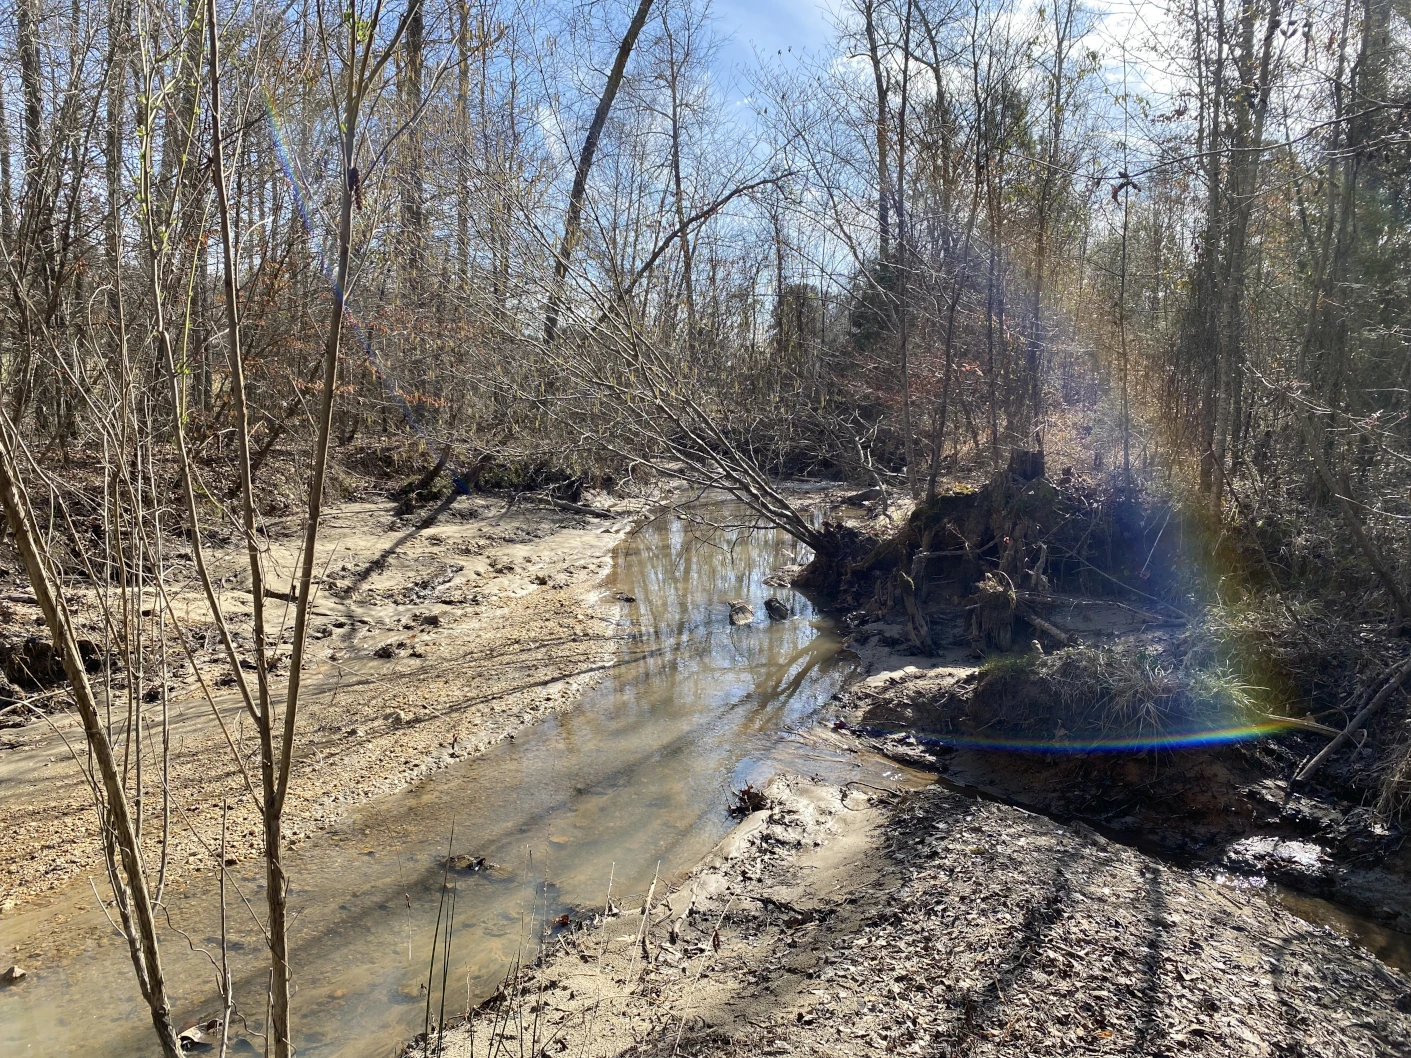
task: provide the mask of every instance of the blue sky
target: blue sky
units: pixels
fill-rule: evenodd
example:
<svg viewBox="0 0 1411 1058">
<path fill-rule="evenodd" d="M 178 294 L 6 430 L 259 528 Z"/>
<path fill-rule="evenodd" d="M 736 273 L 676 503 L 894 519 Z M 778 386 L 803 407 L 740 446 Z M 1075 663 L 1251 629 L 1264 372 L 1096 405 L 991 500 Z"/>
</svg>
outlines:
<svg viewBox="0 0 1411 1058">
<path fill-rule="evenodd" d="M 832 31 L 825 4 L 817 0 L 714 0 L 712 7 L 718 33 L 729 39 L 720 56 L 728 66 L 754 68 L 756 51 L 770 54 L 793 47 L 795 52 L 819 49 L 829 41 Z"/>
</svg>

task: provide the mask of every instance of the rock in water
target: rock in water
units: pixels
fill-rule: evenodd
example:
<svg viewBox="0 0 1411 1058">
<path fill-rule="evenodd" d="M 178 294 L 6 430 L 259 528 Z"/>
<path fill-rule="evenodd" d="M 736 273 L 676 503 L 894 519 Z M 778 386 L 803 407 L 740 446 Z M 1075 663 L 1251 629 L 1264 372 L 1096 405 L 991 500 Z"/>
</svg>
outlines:
<svg viewBox="0 0 1411 1058">
<path fill-rule="evenodd" d="M 14 965 L 0 973 L 0 984 L 13 984 L 18 982 L 27 976 L 26 971 L 18 965 Z"/>
<path fill-rule="evenodd" d="M 745 602 L 736 600 L 730 603 L 729 618 L 731 624 L 736 626 L 749 624 L 753 622 L 755 615 L 753 609 Z"/>
<path fill-rule="evenodd" d="M 764 604 L 767 613 L 770 618 L 777 621 L 784 620 L 789 616 L 789 611 L 787 606 L 781 600 L 776 597 L 769 597 Z"/>
</svg>

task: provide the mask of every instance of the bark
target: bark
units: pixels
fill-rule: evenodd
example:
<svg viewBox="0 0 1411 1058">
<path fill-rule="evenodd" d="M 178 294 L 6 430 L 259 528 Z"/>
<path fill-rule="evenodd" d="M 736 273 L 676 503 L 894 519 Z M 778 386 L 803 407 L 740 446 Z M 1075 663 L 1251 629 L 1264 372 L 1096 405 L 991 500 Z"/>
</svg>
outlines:
<svg viewBox="0 0 1411 1058">
<path fill-rule="evenodd" d="M 683 232 L 680 238 L 682 262 L 682 289 L 684 294 L 687 326 L 686 352 L 689 357 L 694 355 L 696 344 L 696 312 L 694 296 L 694 281 L 691 238 L 689 234 L 682 171 L 681 146 L 681 111 L 679 91 L 680 70 L 676 54 L 676 42 L 664 17 L 663 19 L 669 49 L 669 76 L 671 136 L 671 162 L 674 206 L 679 231 Z M 683 65 L 689 56 L 683 53 L 679 63 Z M 782 286 L 778 294 L 782 299 Z"/>
<path fill-rule="evenodd" d="M 889 201 L 891 194 L 891 182 L 889 170 L 889 134 L 888 89 L 879 50 L 875 21 L 876 6 L 873 0 L 867 0 L 863 7 L 864 27 L 876 93 L 876 109 L 875 130 L 878 179 L 878 198 L 879 262 L 886 263 L 890 257 L 890 244 Z"/>
<path fill-rule="evenodd" d="M 1218 400 L 1219 330 L 1218 319 L 1220 230 L 1222 225 L 1223 185 L 1221 163 L 1225 53 L 1223 0 L 1216 0 L 1214 55 L 1207 60 L 1206 51 L 1212 45 L 1198 11 L 1194 21 L 1197 56 L 1196 68 L 1201 106 L 1200 115 L 1202 137 L 1198 139 L 1204 153 L 1206 190 L 1205 221 L 1197 270 L 1197 289 L 1193 314 L 1195 331 L 1189 340 L 1189 364 L 1202 376 L 1199 421 L 1201 461 L 1199 479 L 1201 492 L 1208 493 L 1214 486 L 1216 407 Z"/>
<path fill-rule="evenodd" d="M 45 162 L 42 143 L 42 120 L 43 94 L 39 47 L 39 14 L 36 0 L 18 0 L 16 7 L 16 31 L 20 65 L 23 111 L 23 138 L 25 165 L 25 176 L 23 198 L 27 209 L 36 210 L 41 219 L 46 218 L 40 202 Z"/>
<path fill-rule="evenodd" d="M 1028 422 L 1023 443 L 1031 443 L 1041 451 L 1043 446 L 1043 366 L 1045 350 L 1043 312 L 1051 212 L 1055 194 L 1067 105 L 1065 88 L 1066 66 L 1071 45 L 1070 36 L 1074 30 L 1075 4 L 1070 0 L 1053 10 L 1054 38 L 1053 68 L 1049 73 L 1048 105 L 1050 109 L 1049 124 L 1044 166 L 1038 191 L 1035 222 L 1034 275 L 1030 320 L 1026 345 L 1026 369 L 1029 392 Z"/>
<path fill-rule="evenodd" d="M 79 650 L 76 634 L 60 587 L 51 574 L 27 493 L 16 469 L 12 424 L 0 423 L 0 501 L 35 596 L 62 661 L 95 768 L 99 776 L 105 842 L 116 853 L 109 862 L 115 897 L 122 911 L 134 967 L 164 1058 L 178 1058 L 182 1053 L 172 1021 L 146 873 L 134 821 L 105 726 Z"/>
<path fill-rule="evenodd" d="M 914 0 L 907 0 L 903 32 L 902 79 L 897 137 L 898 142 L 896 219 L 897 223 L 897 279 L 899 330 L 899 367 L 902 389 L 902 430 L 909 498 L 916 499 L 918 483 L 913 434 L 909 355 L 908 281 L 911 264 L 905 206 L 906 178 L 906 149 L 907 115 L 910 75 L 911 32 Z"/>
<path fill-rule="evenodd" d="M 556 256 L 554 273 L 545 314 L 544 341 L 546 346 L 553 347 L 558 329 L 563 292 L 572 253 L 581 234 L 582 214 L 589 176 L 602 132 L 623 78 L 628 60 L 649 14 L 653 0 L 641 0 L 621 42 L 580 152 L 570 193 L 563 235 Z"/>
<path fill-rule="evenodd" d="M 43 92 L 39 48 L 39 14 L 36 0 L 18 0 L 16 7 L 16 42 L 19 55 L 22 101 L 22 156 L 24 164 L 16 246 L 20 325 L 19 360 L 8 381 L 11 389 L 11 417 L 18 423 L 30 401 L 35 367 L 36 328 L 44 322 L 36 319 L 29 302 L 30 260 L 36 258 L 41 273 L 49 267 L 56 256 L 45 251 L 52 227 L 52 202 L 49 194 L 43 143 Z"/>
<path fill-rule="evenodd" d="M 355 19 L 348 23 L 346 83 L 342 104 L 340 148 L 341 182 L 331 309 L 323 355 L 322 380 L 298 576 L 288 678 L 277 756 L 272 754 L 271 774 L 266 778 L 266 802 L 263 813 L 271 959 L 271 1007 L 275 1058 L 289 1058 L 292 1050 L 289 1039 L 289 1003 L 291 980 L 287 942 L 287 881 L 283 863 L 282 815 L 290 784 L 303 664 L 312 596 L 312 588 L 337 389 L 340 342 L 346 314 L 345 300 L 350 262 L 355 171 L 362 106 L 369 91 L 377 83 L 413 19 L 421 16 L 421 0 L 411 0 L 383 52 L 375 55 L 376 18 L 361 41 Z M 272 726 L 276 719 L 272 708 L 269 714 Z"/>
<path fill-rule="evenodd" d="M 422 139 L 415 121 L 407 131 L 403 152 L 401 219 L 406 252 L 405 267 L 413 299 L 420 290 L 425 250 L 425 163 Z M 418 3 L 411 8 L 405 35 L 402 76 L 403 110 L 410 120 L 423 105 L 424 41 L 425 34 L 423 8 Z"/>
<path fill-rule="evenodd" d="M 1234 156 L 1230 165 L 1229 196 L 1232 203 L 1224 277 L 1220 285 L 1218 360 L 1212 460 L 1222 472 L 1214 483 L 1215 500 L 1218 504 L 1224 475 L 1230 468 L 1231 445 L 1237 442 L 1238 414 L 1244 380 L 1243 340 L 1249 228 L 1258 191 L 1265 124 L 1271 90 L 1273 43 L 1278 31 L 1281 0 L 1270 0 L 1262 46 L 1255 66 L 1255 8 L 1247 5 L 1241 17 L 1240 71 L 1242 92 L 1256 91 L 1255 100 L 1241 99 L 1235 106 Z"/>
<path fill-rule="evenodd" d="M 4 252 L 7 256 L 13 254 L 13 243 L 15 232 L 15 207 L 12 188 L 11 155 L 8 115 L 5 102 L 3 78 L 0 78 L 0 237 L 4 243 Z"/>
<path fill-rule="evenodd" d="M 251 580 L 253 636 L 257 686 L 256 725 L 259 739 L 268 916 L 267 933 L 271 957 L 270 998 L 270 1031 L 276 1058 L 286 1058 L 290 1051 L 289 1001 L 290 989 L 285 902 L 287 884 L 282 865 L 281 804 L 276 783 L 277 768 L 292 752 L 292 738 L 286 737 L 277 750 L 273 738 L 274 717 L 270 689 L 264 613 L 265 588 L 254 499 L 249 438 L 250 420 L 244 375 L 237 264 L 223 140 L 220 45 L 215 0 L 206 0 L 212 145 L 212 175 L 220 227 L 227 348 L 239 468 L 241 516 Z"/>
<path fill-rule="evenodd" d="M 456 38 L 458 65 L 457 73 L 456 112 L 460 142 L 457 146 L 457 163 L 456 224 L 457 228 L 456 259 L 457 283 L 463 291 L 469 283 L 470 261 L 470 207 L 468 190 L 469 172 L 466 162 L 472 140 L 470 132 L 470 16 L 468 0 L 456 0 L 457 27 Z"/>
</svg>

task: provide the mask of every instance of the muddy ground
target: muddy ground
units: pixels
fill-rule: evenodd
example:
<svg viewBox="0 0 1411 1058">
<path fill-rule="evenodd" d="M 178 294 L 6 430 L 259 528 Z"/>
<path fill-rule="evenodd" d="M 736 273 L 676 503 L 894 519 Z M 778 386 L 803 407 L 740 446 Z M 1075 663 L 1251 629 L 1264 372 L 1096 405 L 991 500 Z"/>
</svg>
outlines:
<svg viewBox="0 0 1411 1058">
<path fill-rule="evenodd" d="M 960 655 L 919 661 L 890 654 L 884 645 L 891 637 L 884 629 L 863 650 L 875 672 L 849 689 L 836 704 L 839 717 L 868 744 L 893 758 L 932 770 L 954 782 L 1056 819 L 1086 823 L 1171 860 L 1265 878 L 1318 898 L 1330 899 L 1393 930 L 1411 934 L 1411 849 L 1399 829 L 1380 823 L 1366 805 L 1340 799 L 1327 789 L 1291 786 L 1289 777 L 1327 742 L 1325 736 L 1296 730 L 1225 744 L 1119 752 L 999 751 L 968 744 L 992 719 L 977 689 L 984 677 L 974 658 Z"/>
<path fill-rule="evenodd" d="M 931 614 L 936 656 L 911 657 L 912 630 L 895 615 L 852 622 L 852 648 L 869 674 L 833 702 L 837 730 L 812 735 L 838 744 L 867 745 L 943 777 L 921 793 L 828 787 L 798 776 L 780 776 L 766 790 L 766 801 L 696 870 L 636 908 L 585 909 L 580 921 L 547 923 L 543 958 L 430 1048 L 463 1058 L 522 1053 L 597 1056 L 712 1055 L 1002 1054 L 1411 1055 L 1411 980 L 1340 932 L 1315 924 L 1316 906 L 1291 899 L 1275 882 L 1347 903 L 1388 928 L 1411 928 L 1406 852 L 1362 818 L 1366 809 L 1278 783 L 1325 741 L 1300 731 L 1232 745 L 1128 753 L 996 752 L 962 745 L 987 720 L 971 708 L 980 665 L 962 618 Z M 1093 604 L 1069 615 L 1088 641 L 1157 643 L 1175 634 L 1122 608 Z M 1408 946 L 1394 939 L 1380 951 L 1404 953 Z"/>
<path fill-rule="evenodd" d="M 1045 815 L 937 785 L 910 795 L 783 776 L 768 787 L 765 802 L 691 875 L 656 890 L 647 911 L 615 908 L 548 925 L 546 957 L 447 1039 L 447 1053 L 648 1054 L 1110 1054 L 1393 1055 L 1411 1054 L 1411 989 L 1405 977 L 1334 933 L 1294 916 L 1241 878 L 1240 869 L 1270 873 L 1309 854 L 1298 841 L 1332 850 L 1336 822 L 1284 797 L 1274 805 L 1257 769 L 1221 756 L 1197 776 L 1209 794 L 1208 833 L 1171 823 L 1191 791 L 1161 787 L 1170 761 L 1127 758 L 1108 776 L 1085 773 L 1070 759 L 1017 770 L 983 754 L 947 753 L 904 731 L 875 743 L 896 757 L 925 764 L 1008 800 L 1035 799 Z M 613 661 L 623 606 L 601 581 L 638 505 L 623 502 L 610 519 L 466 497 L 400 518 L 390 502 L 342 504 L 329 513 L 299 767 L 287 813 L 294 843 L 332 824 L 352 803 L 411 782 L 567 705 Z M 0 906 L 28 905 L 78 876 L 100 874 L 87 791 L 64 742 L 70 719 L 0 732 Z M 249 743 L 193 583 L 178 596 L 196 664 L 175 662 L 165 704 L 172 718 L 170 879 L 209 872 L 221 800 L 238 796 L 239 773 L 195 674 L 202 673 L 238 747 Z M 854 728 L 879 719 L 925 728 L 976 666 L 962 647 L 907 669 L 904 626 L 863 628 L 855 643 L 873 676 L 835 704 L 841 720 Z M 1148 832 L 1223 848 L 1237 838 L 1217 825 L 1233 801 L 1248 805 L 1231 818 L 1267 825 L 1275 843 L 1225 872 L 1145 854 L 1079 823 L 1085 811 L 1106 827 Z M 218 570 L 233 611 L 249 611 L 242 553 L 227 541 Z M 270 565 L 289 574 L 296 545 L 293 522 L 271 532 Z M 232 815 L 232 857 L 259 855 L 253 815 Z M 161 811 L 160 785 L 149 770 L 148 824 Z M 20 628 L 34 619 L 21 599 L 8 616 Z M 159 723 L 161 700 L 144 704 L 146 723 Z M 818 732 L 811 736 L 847 745 L 853 734 Z"/>
<path fill-rule="evenodd" d="M 612 516 L 592 517 L 526 500 L 463 495 L 401 517 L 392 500 L 337 504 L 325 515 L 319 555 L 321 577 L 313 610 L 296 774 L 286 812 L 286 833 L 293 846 L 335 822 L 351 804 L 405 785 L 454 760 L 476 753 L 570 703 L 614 661 L 619 618 L 625 606 L 603 584 L 613 547 L 630 528 L 642 504 L 594 498 Z M 154 872 L 161 863 L 160 820 L 165 806 L 172 827 L 164 877 L 175 881 L 213 868 L 223 798 L 231 803 L 228 856 L 238 859 L 260 856 L 259 830 L 230 747 L 201 686 L 209 688 L 229 736 L 255 773 L 253 727 L 242 714 L 198 584 L 178 570 L 174 602 L 195 662 L 172 651 L 165 703 L 149 675 L 141 704 L 147 849 Z M 0 911 L 27 907 L 78 877 L 103 878 L 89 792 L 69 747 L 82 748 L 75 717 L 62 713 L 0 734 Z M 247 626 L 251 600 L 244 551 L 235 539 L 214 538 L 214 567 L 233 626 Z M 299 542 L 297 518 L 270 524 L 267 560 L 274 588 L 289 588 Z M 5 632 L 19 634 L 38 625 L 38 613 L 17 581 L 10 594 Z M 122 753 L 129 674 L 118 673 L 111 686 L 115 739 Z M 170 719 L 169 803 L 163 802 L 159 751 L 163 708 Z M 272 597 L 268 618 L 287 644 L 293 607 Z M 79 606 L 90 636 L 101 641 L 101 626 L 91 600 Z M 281 694 L 287 668 L 276 668 L 275 692 Z"/>
<path fill-rule="evenodd" d="M 1405 977 L 1339 936 L 1283 911 L 1258 890 L 1165 864 L 1079 825 L 1066 826 L 1013 807 L 963 795 L 938 785 L 908 796 L 780 777 L 767 788 L 768 805 L 746 818 L 705 863 L 652 905 L 550 928 L 544 965 L 523 975 L 466 1023 L 446 1033 L 447 1055 L 511 1053 L 605 1055 L 943 1055 L 1123 1054 L 1395 1056 L 1411 1053 L 1411 987 Z"/>
</svg>

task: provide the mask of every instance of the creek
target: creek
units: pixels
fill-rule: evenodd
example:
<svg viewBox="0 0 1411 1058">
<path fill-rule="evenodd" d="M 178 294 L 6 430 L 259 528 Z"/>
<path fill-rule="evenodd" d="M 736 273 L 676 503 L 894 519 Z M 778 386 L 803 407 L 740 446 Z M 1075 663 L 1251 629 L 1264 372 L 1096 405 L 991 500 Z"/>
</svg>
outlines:
<svg viewBox="0 0 1411 1058">
<path fill-rule="evenodd" d="M 802 595 L 762 584 L 772 569 L 799 560 L 798 545 L 780 532 L 727 526 L 706 528 L 666 515 L 645 524 L 616 549 L 611 588 L 635 600 L 622 606 L 618 664 L 572 709 L 404 791 L 354 807 L 340 823 L 290 856 L 295 1042 L 302 1058 L 382 1058 L 423 1029 L 426 986 L 448 851 L 496 865 L 482 872 L 450 871 L 456 894 L 446 1013 L 489 996 L 517 960 L 533 958 L 547 921 L 640 902 L 654 876 L 677 878 L 709 851 L 730 828 L 732 791 L 785 770 L 839 782 L 918 786 L 925 778 L 875 754 L 833 750 L 801 737 L 852 669 L 832 625 Z M 123 939 L 106 923 L 87 884 L 66 890 L 54 905 L 0 922 L 0 959 L 24 964 L 31 973 L 20 985 L 0 990 L 0 1052 L 8 1056 L 136 1058 L 155 1051 Z M 179 1023 L 218 1015 L 214 963 L 186 942 L 220 957 L 219 905 L 209 873 L 167 891 L 171 927 L 161 938 Z M 266 951 L 252 915 L 233 893 L 228 902 L 228 943 L 237 1004 L 234 1054 L 262 1053 Z M 265 904 L 259 865 L 239 863 L 230 873 L 256 912 Z M 729 601 L 746 600 L 757 615 L 747 626 L 729 623 Z M 790 608 L 787 620 L 771 621 L 762 604 L 775 594 Z M 708 510 L 717 520 L 743 516 L 726 506 Z M 439 971 L 432 1010 L 442 1006 Z"/>
<path fill-rule="evenodd" d="M 388 1058 L 424 1027 L 432 942 L 441 912 L 447 853 L 493 864 L 487 871 L 450 870 L 455 899 L 445 1011 L 459 1012 L 491 995 L 516 963 L 532 959 L 555 920 L 639 904 L 654 878 L 680 879 L 731 827 L 733 791 L 785 771 L 830 781 L 917 789 L 934 779 L 867 750 L 848 751 L 807 735 L 855 666 L 830 621 L 801 594 L 763 584 L 770 571 L 803 558 L 793 540 L 773 530 L 699 526 L 664 515 L 647 523 L 616 548 L 610 586 L 622 598 L 618 662 L 577 705 L 472 759 L 457 763 L 409 789 L 353 807 L 341 822 L 290 855 L 295 1042 L 302 1058 Z M 0 1054 L 41 1058 L 145 1058 L 156 1051 L 123 940 L 105 920 L 87 884 L 67 889 L 49 907 L 0 920 L 0 964 L 21 963 L 31 972 L 18 986 L 0 989 Z M 211 877 L 198 875 L 166 895 L 171 924 L 161 939 L 179 1023 L 216 1016 L 220 1008 L 211 956 L 220 956 L 219 907 Z M 262 1054 L 266 952 L 253 916 L 234 894 L 228 902 L 228 947 L 237 1004 L 231 1054 Z M 1270 885 L 1269 893 L 1293 913 L 1352 937 L 1392 965 L 1411 966 L 1408 937 L 1323 902 Z M 258 864 L 237 864 L 229 874 L 256 912 L 265 903 Z M 728 620 L 731 600 L 749 602 L 757 617 L 738 627 Z M 762 603 L 772 595 L 787 603 L 788 619 L 770 621 Z M 706 509 L 719 522 L 745 514 L 719 505 Z M 432 990 L 433 1020 L 443 1004 L 439 969 Z M 969 797 L 980 791 L 941 779 Z"/>
</svg>

